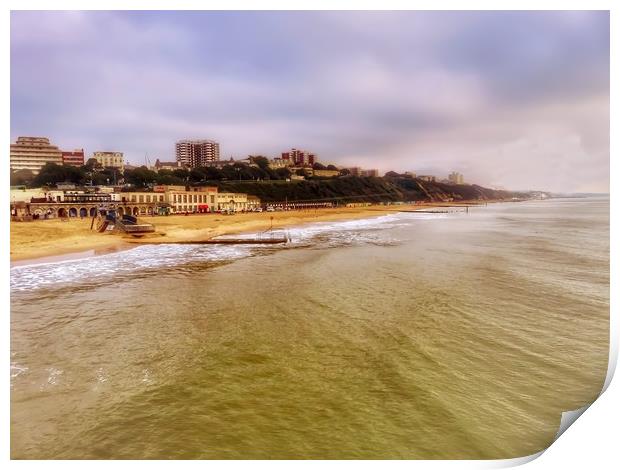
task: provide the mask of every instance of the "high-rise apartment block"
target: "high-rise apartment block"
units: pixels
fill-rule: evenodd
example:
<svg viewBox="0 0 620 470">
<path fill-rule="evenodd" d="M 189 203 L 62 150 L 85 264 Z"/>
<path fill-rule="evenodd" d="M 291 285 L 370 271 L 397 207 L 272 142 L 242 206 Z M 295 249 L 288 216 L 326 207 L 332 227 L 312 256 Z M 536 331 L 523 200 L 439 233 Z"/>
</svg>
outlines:
<svg viewBox="0 0 620 470">
<path fill-rule="evenodd" d="M 177 142 L 176 143 L 176 160 L 182 166 L 193 168 L 203 166 L 207 166 L 211 162 L 215 162 L 220 160 L 220 152 L 219 143 L 211 140 L 182 140 Z"/>
<path fill-rule="evenodd" d="M 293 148 L 290 152 L 283 152 L 281 156 L 282 160 L 290 161 L 294 166 L 312 166 L 316 161 L 317 163 L 316 155 L 312 153 L 306 151 Z"/>
<path fill-rule="evenodd" d="M 84 149 L 76 149 L 72 151 L 62 151 L 62 160 L 64 165 L 76 166 L 78 167 L 84 165 Z"/>
<path fill-rule="evenodd" d="M 57 146 L 51 145 L 48 138 L 44 137 L 18 137 L 16 143 L 10 145 L 10 166 L 11 170 L 31 170 L 36 175 L 46 163 L 54 163 L 62 166 L 63 160 L 62 153 Z"/>
<path fill-rule="evenodd" d="M 93 158 L 100 164 L 105 168 L 116 168 L 123 172 L 125 168 L 123 152 L 99 151 L 93 153 Z"/>
</svg>

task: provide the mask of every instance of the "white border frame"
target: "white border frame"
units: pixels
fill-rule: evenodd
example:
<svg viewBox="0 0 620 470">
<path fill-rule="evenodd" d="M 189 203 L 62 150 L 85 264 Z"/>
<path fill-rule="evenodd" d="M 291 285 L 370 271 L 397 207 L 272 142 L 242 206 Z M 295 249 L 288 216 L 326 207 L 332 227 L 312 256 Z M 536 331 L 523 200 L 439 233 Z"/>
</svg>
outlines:
<svg viewBox="0 0 620 470">
<path fill-rule="evenodd" d="M 365 468 L 379 466 L 429 468 L 493 468 L 519 465 L 534 460 L 529 466 L 535 468 L 561 467 L 566 468 L 582 468 L 587 465 L 604 468 L 617 459 L 614 416 L 619 416 L 620 389 L 616 381 L 612 382 L 618 355 L 618 247 L 617 193 L 611 192 L 610 236 L 611 314 L 610 323 L 611 337 L 610 363 L 603 395 L 584 412 L 577 425 L 573 426 L 544 452 L 519 459 L 488 461 L 293 461 L 208 461 L 207 466 L 218 468 L 244 466 L 259 468 L 290 467 L 291 463 L 298 467 L 339 467 L 343 465 L 358 468 Z M 73 9 L 98 10 L 350 10 L 611 10 L 611 82 L 610 157 L 618 149 L 618 137 L 613 131 L 617 126 L 618 97 L 613 85 L 619 83 L 618 66 L 619 50 L 618 46 L 619 8 L 610 0 L 567 0 L 563 1 L 543 0 L 500 1 L 482 0 L 465 2 L 454 0 L 433 1 L 427 0 L 412 1 L 398 0 L 360 0 L 354 3 L 344 0 L 307 0 L 294 2 L 281 0 L 265 0 L 260 2 L 245 0 L 213 1 L 184 0 L 173 3 L 160 0 L 141 1 L 135 0 L 95 0 L 87 2 L 71 0 L 48 2 L 42 0 L 20 1 L 8 0 L 0 16 L 2 36 L 2 63 L 10 65 L 10 10 L 69 10 Z M 2 389 L 3 404 L 0 436 L 4 460 L 10 460 L 9 433 L 10 415 L 9 386 L 10 352 L 9 277 L 10 256 L 7 248 L 10 244 L 8 218 L 2 218 L 2 255 L 5 268 L 2 272 L 3 325 L 2 334 L 6 364 L 5 372 L 2 376 Z M 4 132 L 4 148 L 8 149 L 10 142 L 10 75 L 6 70 L 0 77 L 2 84 L 2 120 Z M 11 461 L 11 465 L 25 467 L 44 465 L 54 469 L 85 465 L 80 461 Z M 112 465 L 144 466 L 160 468 L 170 466 L 170 461 L 114 461 Z M 1 173 L 5 208 L 9 201 L 9 173 L 5 170 Z M 610 187 L 615 187 L 618 175 L 618 162 L 610 158 Z M 106 461 L 89 461 L 88 466 L 100 467 L 111 465 Z M 199 462 L 173 462 L 172 465 L 194 466 L 206 464 Z"/>
</svg>

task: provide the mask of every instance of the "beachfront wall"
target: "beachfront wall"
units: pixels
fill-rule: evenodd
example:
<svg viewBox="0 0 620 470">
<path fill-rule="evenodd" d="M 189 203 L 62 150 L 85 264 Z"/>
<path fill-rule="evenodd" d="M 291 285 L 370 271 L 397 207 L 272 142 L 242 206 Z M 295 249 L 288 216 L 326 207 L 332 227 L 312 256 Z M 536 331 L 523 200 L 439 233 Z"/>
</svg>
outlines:
<svg viewBox="0 0 620 470">
<path fill-rule="evenodd" d="M 93 217 L 97 214 L 97 210 L 105 207 L 105 209 L 115 209 L 119 215 L 127 214 L 138 216 L 154 215 L 158 213 L 159 208 L 157 203 L 145 203 L 137 205 L 118 203 L 107 203 L 103 204 L 99 203 L 75 202 L 32 202 L 28 203 L 22 202 L 11 204 L 11 214 L 16 221 L 23 220 L 39 219 L 70 218 L 84 218 Z"/>
<path fill-rule="evenodd" d="M 282 210 L 309 210 L 325 208 L 330 208 L 334 207 L 334 202 L 284 202 L 286 203 L 279 202 L 275 202 L 267 204 L 267 209 Z"/>
</svg>

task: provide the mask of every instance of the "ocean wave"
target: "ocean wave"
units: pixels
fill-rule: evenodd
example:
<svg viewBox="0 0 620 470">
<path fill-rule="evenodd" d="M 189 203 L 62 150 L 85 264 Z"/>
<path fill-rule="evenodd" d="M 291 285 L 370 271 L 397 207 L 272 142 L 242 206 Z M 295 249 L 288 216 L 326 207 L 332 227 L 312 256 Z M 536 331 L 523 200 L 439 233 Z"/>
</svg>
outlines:
<svg viewBox="0 0 620 470">
<path fill-rule="evenodd" d="M 55 286 L 85 282 L 99 281 L 150 269 L 169 268 L 180 267 L 190 263 L 230 261 L 265 252 L 262 245 L 197 245 L 164 244 L 160 245 L 143 245 L 129 250 L 80 259 L 74 259 L 11 267 L 10 285 L 12 291 L 17 292 Z M 343 221 L 318 222 L 289 228 L 285 230 L 290 240 L 289 248 L 312 246 L 315 241 L 320 239 L 322 248 L 359 244 L 390 245 L 395 244 L 399 241 L 390 236 L 387 229 L 408 224 L 412 220 L 420 220 L 440 218 L 446 214 L 434 214 L 396 213 L 377 217 Z M 235 235 L 235 238 L 254 238 L 258 233 L 248 233 L 241 235 Z M 269 251 L 279 248 L 271 246 Z"/>
</svg>

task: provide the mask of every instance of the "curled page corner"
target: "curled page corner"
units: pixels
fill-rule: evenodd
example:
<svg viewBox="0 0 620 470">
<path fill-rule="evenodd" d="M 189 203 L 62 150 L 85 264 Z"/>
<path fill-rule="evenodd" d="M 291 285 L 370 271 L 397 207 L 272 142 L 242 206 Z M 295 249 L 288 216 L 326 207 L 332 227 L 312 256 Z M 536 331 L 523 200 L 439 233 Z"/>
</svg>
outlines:
<svg viewBox="0 0 620 470">
<path fill-rule="evenodd" d="M 566 411 L 562 413 L 560 425 L 557 433 L 554 439 L 554 441 L 558 439 L 583 413 L 590 407 L 592 403 L 590 403 L 576 410 Z"/>
<path fill-rule="evenodd" d="M 618 358 L 618 345 L 617 338 L 613 335 L 610 336 L 610 349 L 608 363 L 608 368 L 604 384 L 600 392 L 593 402 L 589 403 L 578 409 L 564 412 L 562 413 L 560 425 L 557 433 L 554 439 L 554 442 L 591 406 L 608 388 L 614 376 Z M 610 329 L 612 325 L 612 320 L 610 317 Z"/>
<path fill-rule="evenodd" d="M 583 407 L 575 410 L 567 411 L 563 412 L 561 417 L 559 429 L 551 444 L 542 450 L 533 454 L 521 457 L 493 461 L 487 468 L 508 468 L 520 466 L 535 460 L 547 451 L 547 450 L 585 411 L 590 407 L 591 402 Z"/>
<path fill-rule="evenodd" d="M 489 461 L 489 465 L 484 468 L 510 468 L 520 466 L 528 463 L 535 460 L 543 454 L 547 450 L 544 449 L 540 451 L 526 456 L 506 459 L 502 459 L 493 461 Z"/>
</svg>

